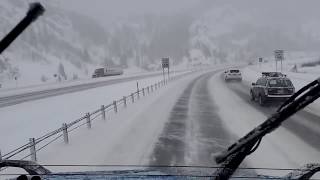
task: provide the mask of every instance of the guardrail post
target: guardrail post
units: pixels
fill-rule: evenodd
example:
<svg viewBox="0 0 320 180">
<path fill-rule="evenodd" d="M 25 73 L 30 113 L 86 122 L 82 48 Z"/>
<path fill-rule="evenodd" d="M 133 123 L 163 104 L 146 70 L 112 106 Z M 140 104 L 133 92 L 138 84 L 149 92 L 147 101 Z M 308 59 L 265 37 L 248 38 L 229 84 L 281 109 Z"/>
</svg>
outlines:
<svg viewBox="0 0 320 180">
<path fill-rule="evenodd" d="M 155 90 L 157 90 L 157 83 L 155 83 L 155 84 L 154 87 L 155 85 Z"/>
<path fill-rule="evenodd" d="M 118 112 L 117 105 L 117 101 L 113 101 L 114 108 L 114 112 L 117 113 Z"/>
<path fill-rule="evenodd" d="M 127 101 L 126 96 L 123 96 L 124 107 L 127 107 Z"/>
<path fill-rule="evenodd" d="M 142 88 L 142 91 L 144 97 L 145 95 L 145 88 Z"/>
<path fill-rule="evenodd" d="M 35 145 L 36 147 L 35 138 L 29 138 L 30 147 L 31 161 L 37 162 L 35 161 L 37 161 L 36 154 L 36 149 Z"/>
<path fill-rule="evenodd" d="M 153 85 L 151 85 L 151 92 L 153 92 Z"/>
<path fill-rule="evenodd" d="M 131 93 L 132 104 L 133 102 L 134 104 L 134 93 Z"/>
<path fill-rule="evenodd" d="M 91 124 L 90 113 L 88 113 L 86 114 L 87 128 L 90 129 L 91 129 Z"/>
<path fill-rule="evenodd" d="M 63 123 L 62 126 L 63 131 L 63 135 L 64 143 L 67 144 L 69 143 L 68 135 L 68 131 L 67 128 L 68 128 L 66 123 Z"/>
<path fill-rule="evenodd" d="M 101 105 L 102 119 L 102 120 L 106 120 L 106 116 L 105 107 L 104 105 Z"/>
</svg>

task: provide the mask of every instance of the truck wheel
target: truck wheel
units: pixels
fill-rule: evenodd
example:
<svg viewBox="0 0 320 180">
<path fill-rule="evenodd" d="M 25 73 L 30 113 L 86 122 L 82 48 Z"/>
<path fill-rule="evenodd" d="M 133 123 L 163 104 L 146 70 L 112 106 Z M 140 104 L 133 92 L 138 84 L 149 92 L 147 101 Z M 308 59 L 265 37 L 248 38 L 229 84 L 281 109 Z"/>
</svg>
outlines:
<svg viewBox="0 0 320 180">
<path fill-rule="evenodd" d="M 265 103 L 263 98 L 260 94 L 259 96 L 259 100 L 258 98 L 259 102 L 259 104 L 260 106 L 264 106 Z"/>
<path fill-rule="evenodd" d="M 255 99 L 254 95 L 252 91 L 250 91 L 250 99 L 251 101 L 255 101 Z"/>
</svg>

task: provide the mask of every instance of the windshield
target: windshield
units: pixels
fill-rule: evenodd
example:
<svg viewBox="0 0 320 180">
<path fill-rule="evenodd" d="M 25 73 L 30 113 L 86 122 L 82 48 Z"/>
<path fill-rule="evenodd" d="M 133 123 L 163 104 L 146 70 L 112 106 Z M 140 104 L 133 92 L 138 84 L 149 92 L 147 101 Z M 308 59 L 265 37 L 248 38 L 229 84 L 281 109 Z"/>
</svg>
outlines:
<svg viewBox="0 0 320 180">
<path fill-rule="evenodd" d="M 270 79 L 268 82 L 269 87 L 291 87 L 293 86 L 291 81 L 287 79 L 275 78 L 277 79 Z"/>
<path fill-rule="evenodd" d="M 314 81 L 320 74 L 320 10 L 320 1 L 282 0 L 130 0 L 62 0 L 33 2 L 29 0 L 0 0 L 0 160 L 25 160 L 37 162 L 54 172 L 103 171 L 133 170 L 159 172 L 163 174 L 177 173 L 186 174 L 191 173 L 208 174 L 224 166 L 223 162 L 217 163 L 216 157 L 238 139 L 266 120 L 308 83 Z M 282 176 L 303 164 L 320 162 L 320 102 L 317 100 L 286 120 L 276 132 L 268 135 L 250 158 L 244 158 L 234 176 L 255 176 L 261 175 Z M 21 171 L 0 169 L 0 180 L 3 174 L 16 174 Z"/>
</svg>

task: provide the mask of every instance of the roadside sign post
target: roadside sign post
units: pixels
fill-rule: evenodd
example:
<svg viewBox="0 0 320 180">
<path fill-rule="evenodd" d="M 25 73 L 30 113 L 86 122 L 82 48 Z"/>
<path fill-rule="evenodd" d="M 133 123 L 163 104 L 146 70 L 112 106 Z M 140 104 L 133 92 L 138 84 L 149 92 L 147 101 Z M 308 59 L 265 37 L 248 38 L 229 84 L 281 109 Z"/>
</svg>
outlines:
<svg viewBox="0 0 320 180">
<path fill-rule="evenodd" d="M 163 67 L 162 65 L 163 75 L 163 79 L 165 82 L 165 72 Z"/>
<path fill-rule="evenodd" d="M 168 65 L 168 82 L 170 78 L 170 77 L 169 64 Z"/>
<path fill-rule="evenodd" d="M 278 68 L 277 67 L 277 62 L 280 61 L 280 71 L 281 73 L 283 69 L 281 68 L 283 68 L 282 63 L 282 62 L 284 59 L 284 51 L 282 50 L 275 50 L 274 52 L 276 64 L 276 73 Z"/>
<path fill-rule="evenodd" d="M 166 80 L 165 77 L 165 68 L 169 69 L 168 70 L 168 79 L 167 79 L 168 81 L 170 76 L 169 65 L 169 58 L 162 58 L 161 62 L 162 62 L 163 75 L 164 81 Z"/>
</svg>

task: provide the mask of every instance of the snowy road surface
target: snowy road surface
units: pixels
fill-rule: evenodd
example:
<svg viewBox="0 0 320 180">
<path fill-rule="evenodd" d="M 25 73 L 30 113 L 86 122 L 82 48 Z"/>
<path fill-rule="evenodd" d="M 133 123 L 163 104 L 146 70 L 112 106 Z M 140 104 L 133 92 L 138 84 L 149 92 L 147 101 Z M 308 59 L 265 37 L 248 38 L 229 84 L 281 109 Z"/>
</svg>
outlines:
<svg viewBox="0 0 320 180">
<path fill-rule="evenodd" d="M 127 108 L 121 108 L 118 114 L 110 115 L 110 119 L 105 122 L 97 120 L 90 131 L 86 128 L 70 133 L 70 144 L 66 145 L 61 140 L 54 143 L 38 154 L 39 162 L 43 164 L 98 164 L 121 165 L 189 165 L 216 166 L 213 156 L 244 135 L 267 118 L 276 108 L 272 106 L 261 107 L 256 103 L 250 101 L 247 82 L 237 83 L 225 83 L 221 77 L 221 71 L 215 70 L 194 73 L 172 82 L 167 86 L 148 96 L 143 98 Z M 306 163 L 320 163 L 320 146 L 318 140 L 320 129 L 319 117 L 307 111 L 302 111 L 285 122 L 282 127 L 265 137 L 257 150 L 245 160 L 241 167 L 293 168 L 297 168 Z M 285 175 L 288 171 L 271 171 L 257 170 L 258 173 L 273 175 Z M 82 170 L 78 166 L 74 169 L 53 167 L 55 171 Z"/>
<path fill-rule="evenodd" d="M 208 80 L 215 74 L 221 72 L 219 71 L 207 73 L 197 77 L 191 81 L 177 100 L 170 113 L 168 121 L 155 147 L 151 160 L 151 164 L 156 165 L 199 165 L 210 166 L 214 165 L 213 160 L 213 154 L 220 152 L 227 145 L 232 142 L 231 134 L 227 131 L 217 113 L 217 109 L 215 106 L 213 101 L 210 96 L 208 86 Z"/>
<path fill-rule="evenodd" d="M 100 108 L 102 104 L 106 105 L 112 103 L 112 102 L 137 91 L 136 83 L 138 82 L 140 88 L 149 86 L 163 79 L 162 75 L 146 78 L 138 80 L 133 80 L 96 88 L 93 88 L 76 92 L 49 97 L 17 104 L 10 106 L 0 108 L 0 112 L 2 123 L 0 133 L 0 149 L 3 154 L 20 146 L 27 142 L 28 138 L 33 137 L 37 138 L 61 127 L 61 123 L 69 123 L 83 116 L 88 112 L 92 112 Z M 179 73 L 172 74 L 172 77 L 183 76 L 191 72 L 181 72 Z"/>
<path fill-rule="evenodd" d="M 204 74 L 193 79 L 189 83 L 178 98 L 169 114 L 169 117 L 150 157 L 150 165 L 184 165 L 217 166 L 212 157 L 228 146 L 238 137 L 242 136 L 264 120 L 276 110 L 276 106 L 271 106 L 261 107 L 256 103 L 250 101 L 249 88 L 245 83 L 225 83 L 221 77 L 221 72 L 213 72 Z M 296 115 L 287 120 L 282 127 L 272 134 L 264 138 L 258 151 L 242 164 L 241 167 L 262 167 L 285 168 L 297 168 L 306 163 L 312 163 L 320 162 L 320 144 L 318 140 L 320 136 L 320 119 L 318 116 L 306 111 L 301 111 Z M 287 172 L 265 172 L 259 169 L 258 173 L 264 173 L 276 175 L 284 174 Z"/>
<path fill-rule="evenodd" d="M 76 92 L 104 86 L 112 85 L 117 83 L 121 83 L 130 81 L 143 79 L 158 76 L 163 74 L 159 73 L 155 73 L 157 74 L 137 75 L 139 76 L 128 77 L 113 79 L 103 78 L 106 80 L 101 81 L 97 81 L 97 79 L 95 79 L 91 82 L 90 82 L 63 87 L 42 90 L 23 93 L 22 94 L 12 95 L 1 97 L 0 98 L 0 108 L 17 104 L 24 102 L 40 99 L 59 95 Z"/>
</svg>

